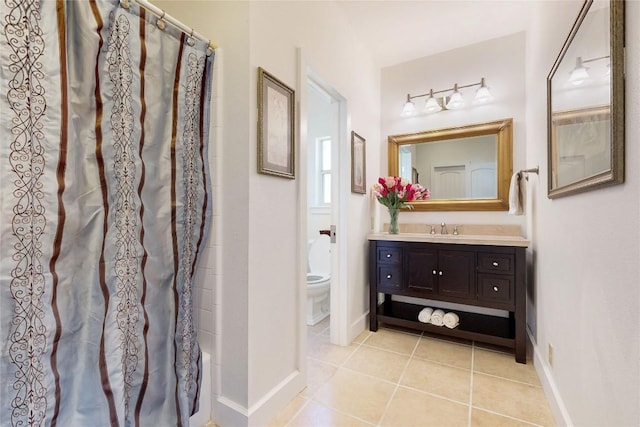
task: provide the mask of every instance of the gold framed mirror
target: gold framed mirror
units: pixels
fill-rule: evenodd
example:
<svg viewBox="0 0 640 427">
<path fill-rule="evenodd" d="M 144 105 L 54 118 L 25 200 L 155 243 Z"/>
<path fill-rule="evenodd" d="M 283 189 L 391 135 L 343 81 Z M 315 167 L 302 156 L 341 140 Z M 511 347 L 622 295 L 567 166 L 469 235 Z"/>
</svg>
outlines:
<svg viewBox="0 0 640 427">
<path fill-rule="evenodd" d="M 553 199 L 624 182 L 624 0 L 586 0 L 547 78 L 548 116 L 548 197 Z"/>
<path fill-rule="evenodd" d="M 429 200 L 409 202 L 414 211 L 504 211 L 509 209 L 508 197 L 513 161 L 513 119 L 508 119 L 451 128 L 424 131 L 410 134 L 392 135 L 388 137 L 388 175 L 400 176 L 411 182 L 420 184 L 430 190 L 432 196 Z"/>
</svg>

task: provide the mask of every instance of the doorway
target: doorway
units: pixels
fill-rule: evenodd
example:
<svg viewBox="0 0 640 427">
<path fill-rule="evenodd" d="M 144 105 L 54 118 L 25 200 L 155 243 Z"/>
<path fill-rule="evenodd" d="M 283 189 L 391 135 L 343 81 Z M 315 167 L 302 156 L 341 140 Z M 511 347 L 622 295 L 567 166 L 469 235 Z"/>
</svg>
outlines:
<svg viewBox="0 0 640 427">
<path fill-rule="evenodd" d="M 309 259 L 309 243 L 319 237 L 321 231 L 330 234 L 330 280 L 328 300 L 329 306 L 329 327 L 330 339 L 333 344 L 347 345 L 347 293 L 343 288 L 345 282 L 346 268 L 343 256 L 346 243 L 343 231 L 346 216 L 343 210 L 346 205 L 346 194 L 341 194 L 341 183 L 346 175 L 345 168 L 348 158 L 346 100 L 321 78 L 307 68 L 303 75 L 304 87 L 301 103 L 301 116 L 306 118 L 306 125 L 301 133 L 301 144 L 305 144 L 306 157 L 301 159 L 305 164 L 304 171 L 306 200 L 302 214 L 306 217 L 305 244 L 307 251 L 307 263 Z M 311 303 L 308 298 L 305 305 L 307 311 Z M 308 272 L 308 264 L 304 267 Z"/>
</svg>

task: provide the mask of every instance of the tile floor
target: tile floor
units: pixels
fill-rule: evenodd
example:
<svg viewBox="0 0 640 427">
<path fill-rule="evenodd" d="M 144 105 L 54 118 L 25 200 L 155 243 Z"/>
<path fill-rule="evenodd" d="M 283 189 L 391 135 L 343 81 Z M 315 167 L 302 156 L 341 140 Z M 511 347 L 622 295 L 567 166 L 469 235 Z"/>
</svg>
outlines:
<svg viewBox="0 0 640 427">
<path fill-rule="evenodd" d="M 376 333 L 365 331 L 348 347 L 333 346 L 329 341 L 329 323 L 327 319 L 313 327 L 308 327 L 308 386 L 271 421 L 269 427 L 284 427 L 397 426 L 554 426 L 554 421 L 531 360 L 525 365 L 516 363 L 512 355 L 501 349 L 474 343 L 421 334 L 417 331 L 381 327 Z"/>
</svg>

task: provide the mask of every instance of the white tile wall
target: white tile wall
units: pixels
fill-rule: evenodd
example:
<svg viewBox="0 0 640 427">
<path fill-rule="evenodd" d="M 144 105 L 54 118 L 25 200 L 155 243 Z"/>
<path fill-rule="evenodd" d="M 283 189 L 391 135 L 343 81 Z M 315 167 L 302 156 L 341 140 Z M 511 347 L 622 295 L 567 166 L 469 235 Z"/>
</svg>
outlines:
<svg viewBox="0 0 640 427">
<path fill-rule="evenodd" d="M 220 270 L 217 258 L 220 246 L 220 239 L 218 235 L 220 228 L 220 213 L 217 196 L 220 180 L 220 156 L 221 148 L 220 143 L 222 131 L 221 120 L 221 97 L 222 89 L 221 69 L 222 51 L 217 49 L 213 69 L 212 103 L 208 158 L 211 184 L 212 221 L 208 238 L 203 249 L 194 281 L 194 317 L 196 322 L 198 338 L 201 349 L 211 354 L 214 365 L 219 365 L 219 360 L 216 353 L 216 325 L 218 310 L 216 294 L 220 277 Z"/>
</svg>

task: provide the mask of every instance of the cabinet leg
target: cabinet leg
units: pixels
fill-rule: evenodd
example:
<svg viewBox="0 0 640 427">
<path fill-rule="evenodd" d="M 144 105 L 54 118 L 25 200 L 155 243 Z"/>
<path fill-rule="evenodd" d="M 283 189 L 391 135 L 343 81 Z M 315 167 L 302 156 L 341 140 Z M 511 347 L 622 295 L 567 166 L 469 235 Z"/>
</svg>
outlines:
<svg viewBox="0 0 640 427">
<path fill-rule="evenodd" d="M 375 332 L 377 332 L 378 328 L 377 314 L 374 314 L 370 316 L 370 331 Z"/>
</svg>

